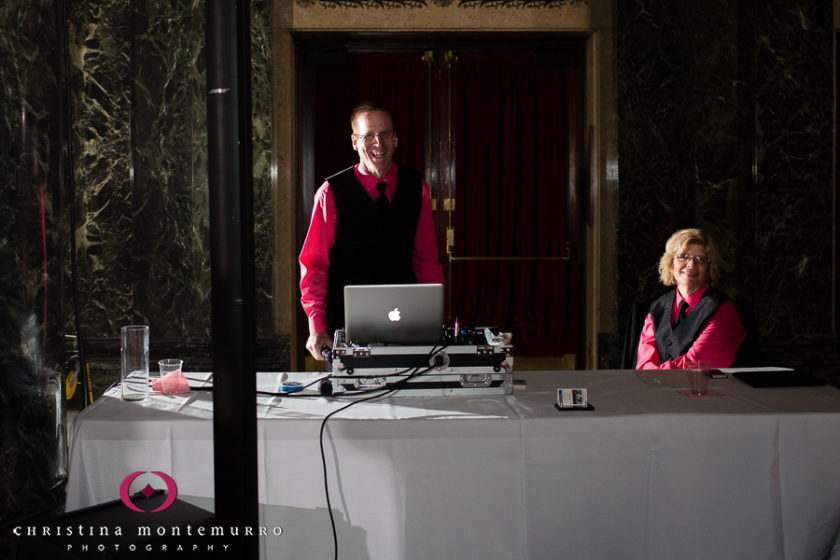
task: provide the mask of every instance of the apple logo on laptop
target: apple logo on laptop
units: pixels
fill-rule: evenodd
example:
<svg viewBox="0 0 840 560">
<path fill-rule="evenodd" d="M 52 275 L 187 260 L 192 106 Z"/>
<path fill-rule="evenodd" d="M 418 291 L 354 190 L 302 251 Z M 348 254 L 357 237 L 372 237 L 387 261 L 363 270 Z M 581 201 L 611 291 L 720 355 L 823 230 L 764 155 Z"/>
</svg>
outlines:
<svg viewBox="0 0 840 560">
<path fill-rule="evenodd" d="M 394 308 L 394 309 L 388 312 L 388 317 L 390 321 L 395 322 L 400 321 L 401 317 L 401 316 L 400 312 L 398 308 Z"/>
</svg>

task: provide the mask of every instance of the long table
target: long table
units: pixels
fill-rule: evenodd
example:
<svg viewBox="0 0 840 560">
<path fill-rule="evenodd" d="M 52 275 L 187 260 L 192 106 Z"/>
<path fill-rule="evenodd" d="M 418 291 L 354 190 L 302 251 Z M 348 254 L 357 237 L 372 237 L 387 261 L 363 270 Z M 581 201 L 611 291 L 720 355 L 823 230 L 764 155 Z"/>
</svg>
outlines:
<svg viewBox="0 0 840 560">
<path fill-rule="evenodd" d="M 328 419 L 325 434 L 327 477 L 337 529 L 340 558 L 353 559 L 651 559 L 840 559 L 840 390 L 829 386 L 755 389 L 734 378 L 711 381 L 709 396 L 697 399 L 685 393 L 686 375 L 601 370 L 516 373 L 528 386 L 509 395 L 396 396 L 358 404 Z M 175 480 L 179 497 L 212 509 L 213 481 L 212 398 L 207 391 L 175 396 L 156 395 L 141 403 L 123 402 L 114 388 L 77 416 L 72 426 L 67 511 L 118 499 L 120 484 L 130 473 L 160 471 Z M 261 539 L 262 558 L 331 558 L 333 547 L 319 446 L 319 430 L 325 415 L 347 404 L 347 399 L 258 396 L 258 441 L 260 522 L 270 533 Z M 594 410 L 557 410 L 554 405 L 557 387 L 585 387 Z M 258 389 L 275 390 L 281 373 L 259 373 Z M 315 374 L 287 374 L 306 381 Z M 186 374 L 195 380 L 210 374 Z"/>
</svg>

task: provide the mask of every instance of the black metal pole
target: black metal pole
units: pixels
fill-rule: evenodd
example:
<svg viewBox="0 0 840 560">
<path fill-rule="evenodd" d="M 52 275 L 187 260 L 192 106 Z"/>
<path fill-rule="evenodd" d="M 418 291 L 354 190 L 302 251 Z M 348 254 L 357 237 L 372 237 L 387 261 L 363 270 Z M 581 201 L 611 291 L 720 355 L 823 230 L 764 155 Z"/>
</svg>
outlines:
<svg viewBox="0 0 840 560">
<path fill-rule="evenodd" d="M 256 528 L 258 523 L 255 338 L 255 294 L 253 264 L 253 216 L 250 93 L 250 7 L 248 1 L 208 0 L 206 5 L 207 73 L 208 167 L 210 210 L 213 366 L 215 509 L 216 519 L 220 524 Z M 258 539 L 243 537 L 235 545 L 241 558 L 258 558 Z"/>
</svg>

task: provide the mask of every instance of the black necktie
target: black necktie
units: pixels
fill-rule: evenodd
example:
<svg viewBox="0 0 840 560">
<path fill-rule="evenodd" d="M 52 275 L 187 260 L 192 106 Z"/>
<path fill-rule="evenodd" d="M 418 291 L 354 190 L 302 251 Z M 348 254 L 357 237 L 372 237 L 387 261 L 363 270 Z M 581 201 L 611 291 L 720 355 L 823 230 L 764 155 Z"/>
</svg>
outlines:
<svg viewBox="0 0 840 560">
<path fill-rule="evenodd" d="M 672 328 L 676 328 L 680 323 L 687 315 L 688 305 L 687 301 L 682 301 L 680 305 L 678 315 L 676 320 L 672 327 Z"/>
<path fill-rule="evenodd" d="M 390 204 L 385 194 L 385 190 L 387 186 L 387 182 L 381 181 L 376 184 L 376 188 L 380 194 L 376 201 L 377 205 L 384 209 L 388 208 Z"/>
</svg>

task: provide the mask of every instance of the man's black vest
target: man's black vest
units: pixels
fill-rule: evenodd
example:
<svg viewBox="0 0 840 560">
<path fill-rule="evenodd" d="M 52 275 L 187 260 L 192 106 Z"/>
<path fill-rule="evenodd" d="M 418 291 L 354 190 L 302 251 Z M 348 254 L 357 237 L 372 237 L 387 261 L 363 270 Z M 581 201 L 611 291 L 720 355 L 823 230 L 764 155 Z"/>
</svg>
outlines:
<svg viewBox="0 0 840 560">
<path fill-rule="evenodd" d="M 696 305 L 674 329 L 670 322 L 671 311 L 676 293 L 675 289 L 654 300 L 649 309 L 653 323 L 658 354 L 662 363 L 676 358 L 686 353 L 702 332 L 708 322 L 722 303 L 730 300 L 725 294 L 709 286 Z"/>
<path fill-rule="evenodd" d="M 330 253 L 326 316 L 329 335 L 344 325 L 344 286 L 356 284 L 393 284 L 416 283 L 412 262 L 415 236 L 421 208 L 422 188 L 422 175 L 404 166 L 398 166 L 398 179 L 390 207 L 383 208 L 373 200 L 358 180 L 352 167 L 327 178 L 335 201 L 337 221 L 334 245 Z"/>
</svg>

